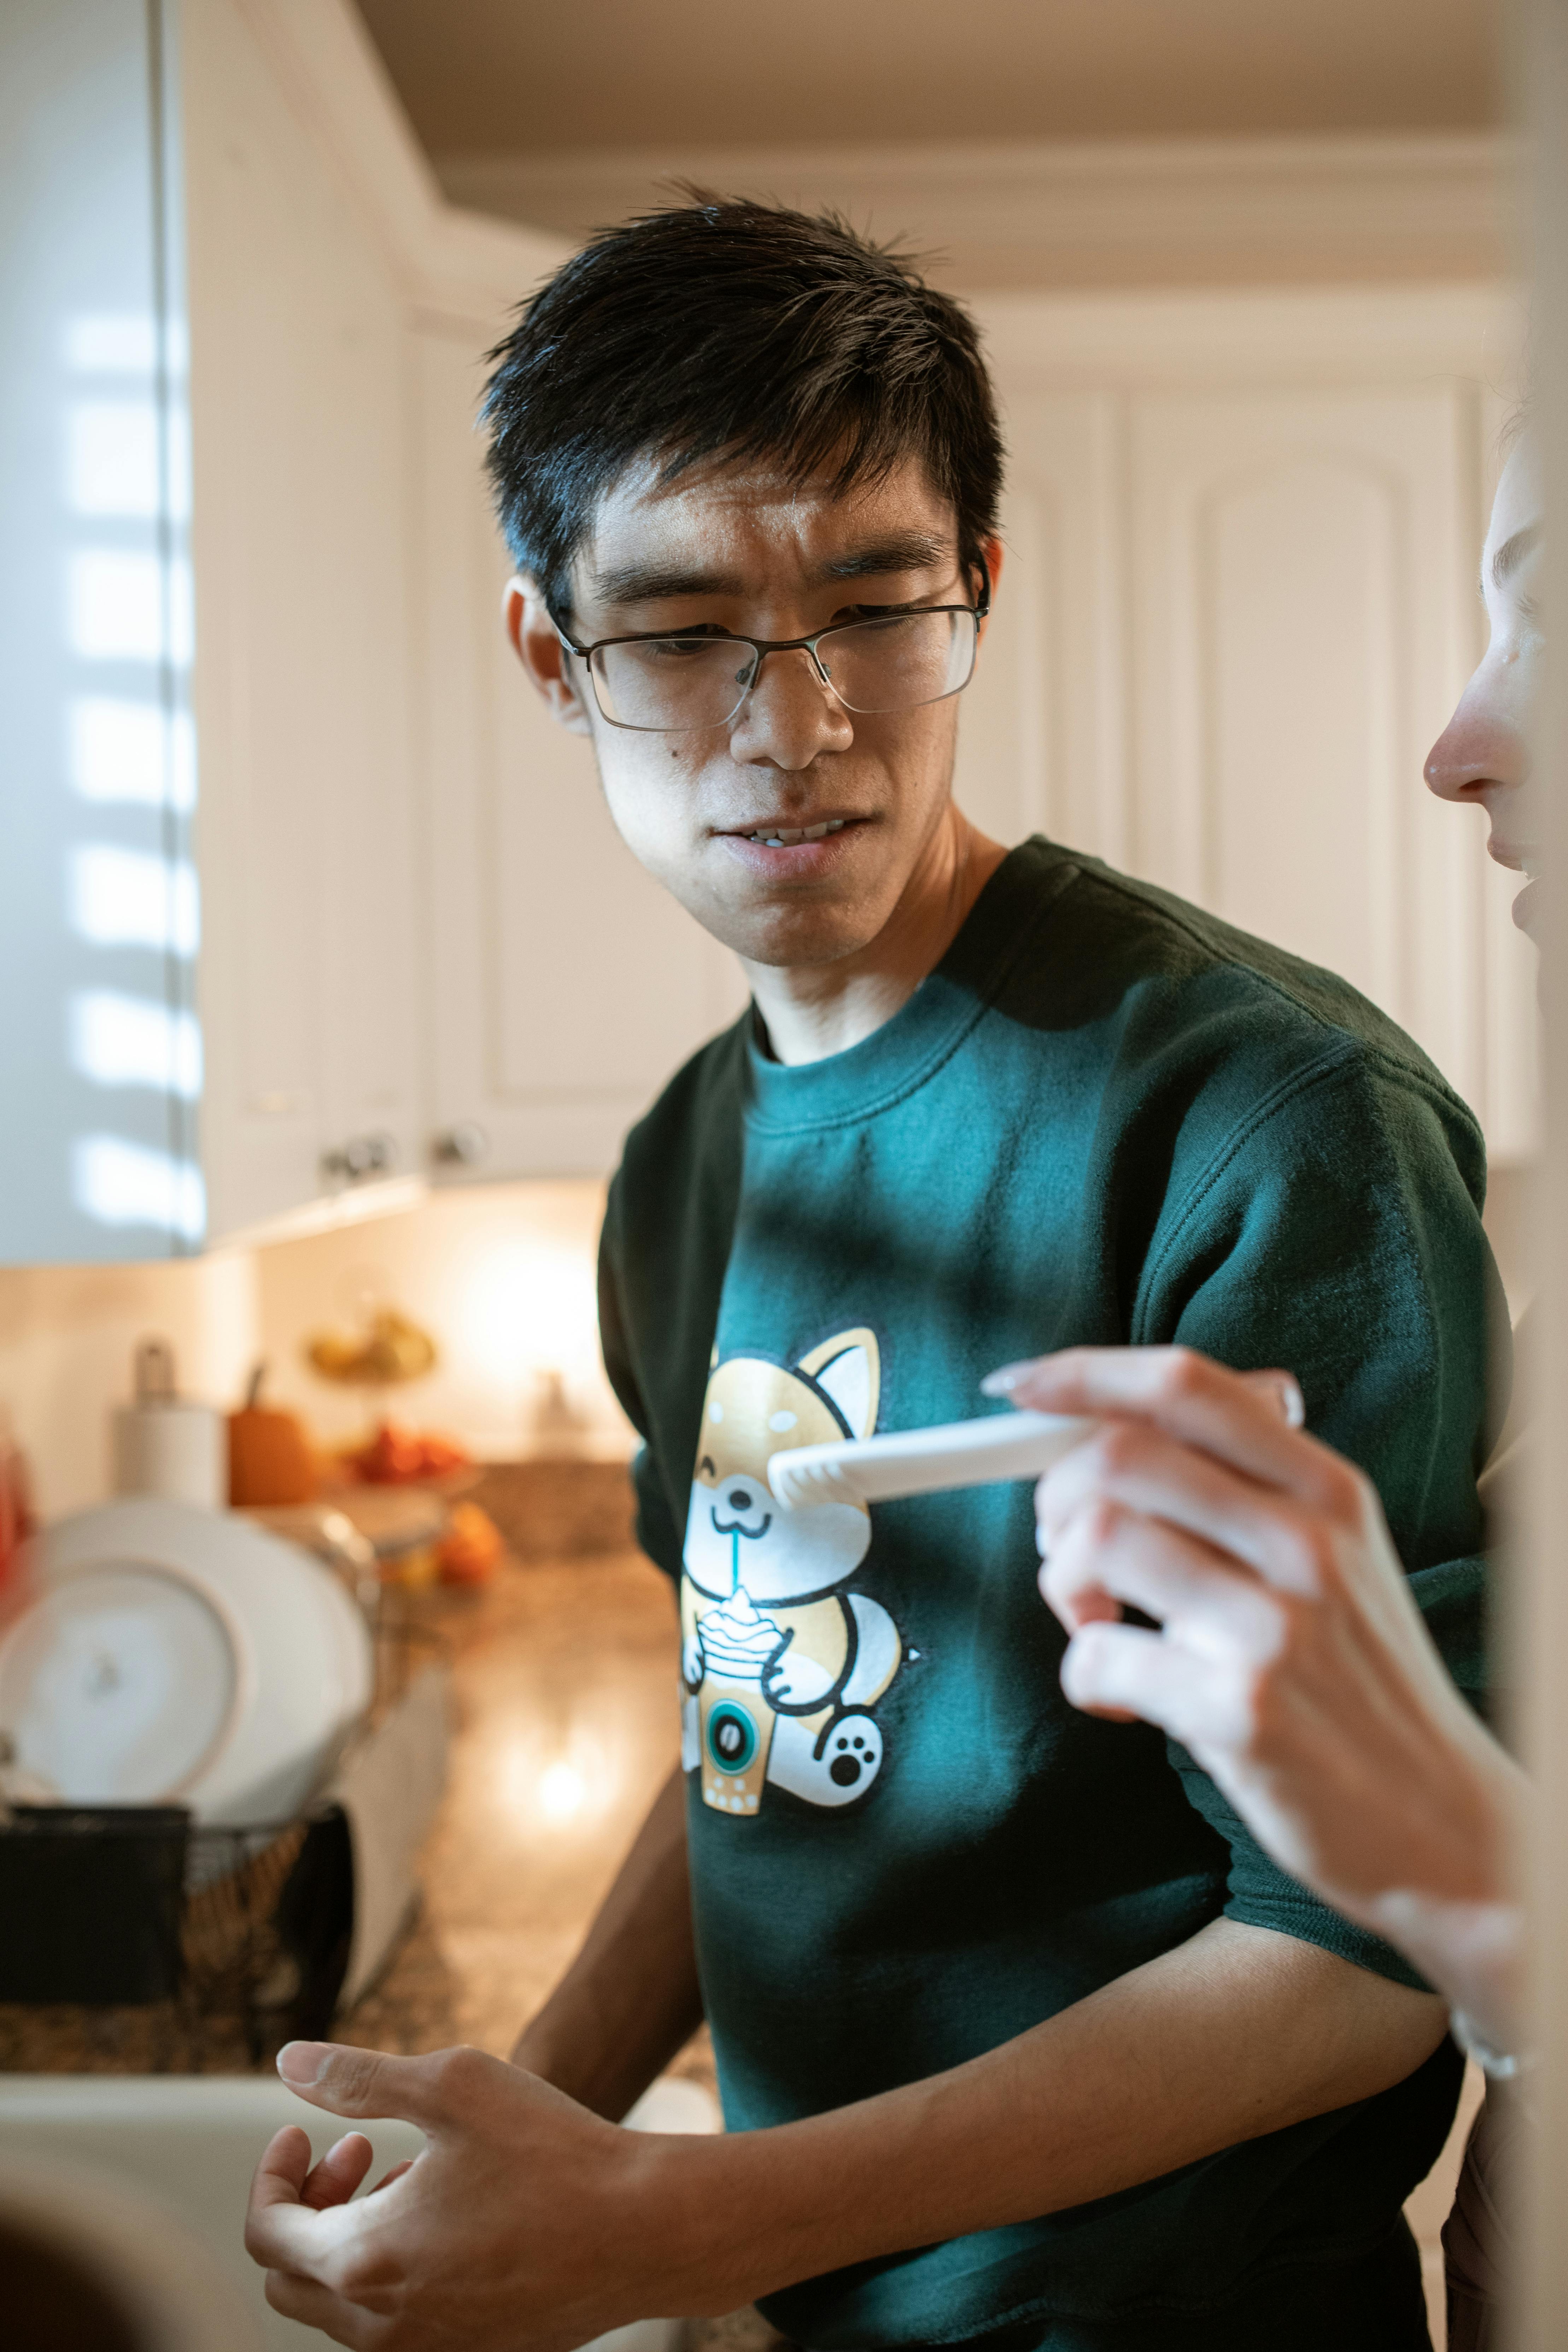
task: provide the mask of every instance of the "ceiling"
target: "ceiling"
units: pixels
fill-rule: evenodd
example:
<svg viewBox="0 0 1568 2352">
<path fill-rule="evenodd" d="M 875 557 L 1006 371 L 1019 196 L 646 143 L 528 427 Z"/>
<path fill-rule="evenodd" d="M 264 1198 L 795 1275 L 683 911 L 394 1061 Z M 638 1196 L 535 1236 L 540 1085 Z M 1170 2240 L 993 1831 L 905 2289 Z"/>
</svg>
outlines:
<svg viewBox="0 0 1568 2352">
<path fill-rule="evenodd" d="M 1473 130 L 1493 126 L 1503 112 L 1500 24 L 1505 0 L 726 0 L 723 7 L 678 8 L 644 0 L 357 0 L 420 141 L 437 161 L 481 155 L 565 156 L 581 150 L 963 142 Z"/>
</svg>

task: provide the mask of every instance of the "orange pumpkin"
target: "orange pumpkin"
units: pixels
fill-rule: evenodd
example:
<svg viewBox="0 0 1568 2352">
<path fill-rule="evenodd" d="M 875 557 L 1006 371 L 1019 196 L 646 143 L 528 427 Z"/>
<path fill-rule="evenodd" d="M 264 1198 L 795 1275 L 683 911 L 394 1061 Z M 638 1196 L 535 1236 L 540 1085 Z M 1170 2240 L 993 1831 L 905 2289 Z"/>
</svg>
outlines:
<svg viewBox="0 0 1568 2352">
<path fill-rule="evenodd" d="M 318 1490 L 318 1473 L 315 1458 L 298 1417 L 285 1411 L 264 1407 L 259 1401 L 266 1366 L 258 1365 L 252 1377 L 245 1405 L 227 1418 L 230 1507 L 296 1506 L 313 1500 Z"/>
</svg>

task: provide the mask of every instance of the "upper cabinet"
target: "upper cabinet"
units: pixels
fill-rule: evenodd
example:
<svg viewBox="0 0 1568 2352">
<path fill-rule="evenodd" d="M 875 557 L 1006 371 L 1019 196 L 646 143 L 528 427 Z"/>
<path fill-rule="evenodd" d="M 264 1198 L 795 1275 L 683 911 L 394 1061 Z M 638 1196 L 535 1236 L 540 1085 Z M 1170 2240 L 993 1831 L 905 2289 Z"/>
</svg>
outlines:
<svg viewBox="0 0 1568 2352">
<path fill-rule="evenodd" d="M 1526 1154 L 1537 1141 L 1533 951 L 1509 921 L 1510 881 L 1482 856 L 1484 834 L 1425 792 L 1422 765 L 1484 641 L 1476 573 L 1506 408 L 1493 387 L 1514 372 L 1522 319 L 1507 297 L 1464 287 L 1361 292 L 998 301 L 984 307 L 1010 443 L 1007 555 L 996 626 L 962 719 L 959 790 L 967 807 L 1010 840 L 1037 824 L 1349 978 L 1413 1034 L 1481 1116 L 1494 1156 Z"/>
<path fill-rule="evenodd" d="M 199 4 L 186 8 L 182 55 L 192 390 L 196 656 L 195 698 L 201 782 L 197 827 L 207 940 L 199 977 L 208 1067 L 202 1134 L 213 1232 L 247 1226 L 309 1200 L 350 1169 L 416 1171 L 422 1156 L 421 908 L 416 887 L 413 739 L 420 704 L 409 661 L 413 503 L 407 302 L 394 264 L 242 8 Z"/>
<path fill-rule="evenodd" d="M 146 1256 L 191 1250 L 384 1181 L 600 1172 L 669 1071 L 745 1003 L 737 967 L 634 862 L 607 820 L 587 744 L 552 725 L 504 644 L 499 605 L 509 567 L 489 508 L 476 418 L 488 352 L 562 247 L 444 204 L 346 0 L 11 0 L 0 13 L 0 716 L 5 856 L 0 859 L 0 1261 Z M 1006 561 L 994 619 L 960 720 L 959 797 L 1002 840 L 1044 828 L 1345 972 L 1411 1029 L 1482 1114 L 1495 1152 L 1534 1143 L 1533 971 L 1478 835 L 1423 794 L 1420 762 L 1479 648 L 1474 576 L 1519 311 L 1484 289 L 993 299 L 979 305 L 1007 418 Z"/>
<path fill-rule="evenodd" d="M 194 1244 L 203 1230 L 202 1186 L 192 1143 L 203 1060 L 192 1000 L 201 900 L 188 838 L 195 780 L 188 705 L 191 635 L 184 372 L 164 119 L 169 80 L 142 0 L 9 0 L 0 14 L 0 1259 L 101 1258 Z"/>
</svg>

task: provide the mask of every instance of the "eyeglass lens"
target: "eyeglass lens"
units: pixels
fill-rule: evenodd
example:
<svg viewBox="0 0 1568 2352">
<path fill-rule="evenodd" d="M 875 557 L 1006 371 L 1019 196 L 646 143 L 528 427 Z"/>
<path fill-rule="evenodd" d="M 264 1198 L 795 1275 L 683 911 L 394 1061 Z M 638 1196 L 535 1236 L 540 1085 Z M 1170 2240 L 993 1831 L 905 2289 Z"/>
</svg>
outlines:
<svg viewBox="0 0 1568 2352">
<path fill-rule="evenodd" d="M 591 656 L 594 682 L 602 714 L 615 725 L 651 731 L 683 731 L 723 725 L 737 713 L 755 677 L 755 656 L 742 641 L 710 637 L 668 637 L 602 646 Z M 847 709 L 860 714 L 897 712 L 944 698 L 966 686 L 974 665 L 978 625 L 970 611 L 920 612 L 847 625 L 825 635 L 816 656 L 833 690 Z"/>
</svg>

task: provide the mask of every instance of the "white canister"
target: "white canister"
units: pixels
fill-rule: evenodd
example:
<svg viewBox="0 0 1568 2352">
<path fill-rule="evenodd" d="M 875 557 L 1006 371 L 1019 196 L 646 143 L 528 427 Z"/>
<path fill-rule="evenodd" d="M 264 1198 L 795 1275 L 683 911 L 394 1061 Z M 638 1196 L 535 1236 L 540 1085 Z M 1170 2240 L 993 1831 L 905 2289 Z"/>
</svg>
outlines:
<svg viewBox="0 0 1568 2352">
<path fill-rule="evenodd" d="M 216 1510 L 226 1507 L 228 1480 L 226 1418 L 213 1408 L 176 1395 L 173 1351 L 164 1340 L 147 1340 L 135 1350 L 135 1402 L 116 1411 L 113 1421 L 114 1492 L 121 1496 L 148 1496 Z"/>
</svg>

